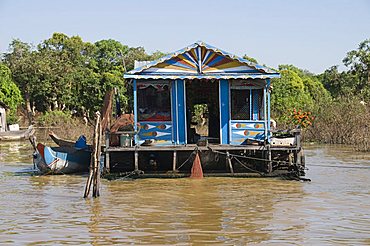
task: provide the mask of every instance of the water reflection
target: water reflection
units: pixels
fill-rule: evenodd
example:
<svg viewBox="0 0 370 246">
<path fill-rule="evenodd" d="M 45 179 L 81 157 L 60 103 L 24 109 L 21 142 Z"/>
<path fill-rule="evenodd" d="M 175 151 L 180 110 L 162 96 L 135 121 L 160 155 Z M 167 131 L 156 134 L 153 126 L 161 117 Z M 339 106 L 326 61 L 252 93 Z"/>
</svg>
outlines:
<svg viewBox="0 0 370 246">
<path fill-rule="evenodd" d="M 370 189 L 368 182 L 370 175 L 370 169 L 344 169 L 339 166 L 370 166 L 370 158 L 349 151 L 325 146 L 306 148 L 308 175 L 312 182 L 308 183 L 270 179 L 207 178 L 202 180 L 180 179 L 153 179 L 130 181 L 103 181 L 101 195 L 98 199 L 82 199 L 86 177 L 76 176 L 48 176 L 14 175 L 15 171 L 32 165 L 32 149 L 21 144 L 9 145 L 1 144 L 0 171 L 0 235 L 0 244 L 18 244 L 31 243 L 36 245 L 73 244 L 151 244 L 163 245 L 214 244 L 240 245 L 251 244 L 276 244 L 280 245 L 293 244 L 305 245 L 350 244 L 359 244 L 368 245 L 370 241 Z M 332 165 L 336 168 L 326 168 L 325 165 Z"/>
</svg>

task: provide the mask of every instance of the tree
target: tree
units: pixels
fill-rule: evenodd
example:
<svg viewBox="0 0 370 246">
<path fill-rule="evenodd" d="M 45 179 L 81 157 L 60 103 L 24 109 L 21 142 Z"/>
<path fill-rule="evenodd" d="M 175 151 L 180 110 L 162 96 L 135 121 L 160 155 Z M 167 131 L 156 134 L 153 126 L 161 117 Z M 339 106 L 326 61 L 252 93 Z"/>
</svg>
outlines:
<svg viewBox="0 0 370 246">
<path fill-rule="evenodd" d="M 370 101 L 370 38 L 360 43 L 358 50 L 353 50 L 347 53 L 347 56 L 343 60 L 344 65 L 348 67 L 348 71 L 338 72 L 338 66 L 333 66 L 326 70 L 321 74 L 316 77 L 320 79 L 325 87 L 331 94 L 334 98 L 343 97 L 353 96 L 360 97 L 364 101 Z"/>
<path fill-rule="evenodd" d="M 79 76 L 89 63 L 92 49 L 89 43 L 84 43 L 80 37 L 76 36 L 68 37 L 67 35 L 60 33 L 54 33 L 52 37 L 42 42 L 38 47 L 39 61 L 43 61 L 43 69 L 42 74 L 43 82 L 42 86 L 49 89 L 45 91 L 40 88 L 40 91 L 46 92 L 40 96 L 46 97 L 43 101 L 47 103 L 46 104 L 48 110 L 63 110 L 65 107 L 70 109 L 81 106 L 74 103 L 79 102 L 74 98 L 80 93 L 79 88 L 84 88 L 87 82 L 83 77 Z"/>
<path fill-rule="evenodd" d="M 304 83 L 301 77 L 295 72 L 288 69 L 284 69 L 280 71 L 281 75 L 281 79 L 273 79 L 272 83 L 273 87 L 271 98 L 271 105 L 274 117 L 281 121 L 286 121 L 287 117 L 294 108 L 309 108 L 312 104 L 312 100 L 307 93 L 305 93 L 304 87 Z"/>
<path fill-rule="evenodd" d="M 354 81 L 358 80 L 357 76 L 347 72 L 339 72 L 338 70 L 338 66 L 332 66 L 321 74 L 316 77 L 321 81 L 324 86 L 330 93 L 334 98 L 353 95 L 355 92 L 353 85 Z"/>
<path fill-rule="evenodd" d="M 357 94 L 361 95 L 365 99 L 363 100 L 369 101 L 370 97 L 370 38 L 360 43 L 358 50 L 353 50 L 347 53 L 347 56 L 343 59 L 343 63 L 349 68 L 349 73 L 355 77 L 356 79 L 352 81 L 352 85 L 353 91 Z"/>
<path fill-rule="evenodd" d="M 15 118 L 16 112 L 18 105 L 22 102 L 22 98 L 21 93 L 19 89 L 15 83 L 13 82 L 11 72 L 9 68 L 4 64 L 0 62 L 0 100 L 4 103 L 10 108 L 10 112 L 8 120 L 14 118 Z"/>
<path fill-rule="evenodd" d="M 36 62 L 35 58 L 35 54 L 32 50 L 30 45 L 21 41 L 17 39 L 14 39 L 9 46 L 10 53 L 6 53 L 4 56 L 4 61 L 12 72 L 12 76 L 13 80 L 17 85 L 21 91 L 23 97 L 25 101 L 29 120 L 31 123 L 32 114 L 31 97 L 34 85 L 38 83 L 38 79 L 36 75 L 37 71 L 34 66 Z"/>
<path fill-rule="evenodd" d="M 131 86 L 123 79 L 123 74 L 127 71 L 133 69 L 135 59 L 140 61 L 158 59 L 166 54 L 158 51 L 149 56 L 142 47 L 130 48 L 113 39 L 99 41 L 93 44 L 82 40 L 79 36 L 68 36 L 62 33 L 55 33 L 50 37 L 34 47 L 19 40 L 13 40 L 9 47 L 9 53 L 5 54 L 4 60 L 13 73 L 13 80 L 19 87 L 25 100 L 30 117 L 34 109 L 40 112 L 73 110 L 81 114 L 92 114 L 101 107 L 105 93 L 114 88 L 118 89 L 120 100 L 125 111 L 129 111 L 129 106 L 132 101 Z"/>
<path fill-rule="evenodd" d="M 323 106 L 330 101 L 330 95 L 321 82 L 315 75 L 307 71 L 298 68 L 292 65 L 280 65 L 279 68 L 281 75 L 281 79 L 273 79 L 272 82 L 273 88 L 271 98 L 271 105 L 273 116 L 281 122 L 287 122 L 294 109 L 300 109 L 303 111 L 312 111 L 318 114 Z"/>
</svg>

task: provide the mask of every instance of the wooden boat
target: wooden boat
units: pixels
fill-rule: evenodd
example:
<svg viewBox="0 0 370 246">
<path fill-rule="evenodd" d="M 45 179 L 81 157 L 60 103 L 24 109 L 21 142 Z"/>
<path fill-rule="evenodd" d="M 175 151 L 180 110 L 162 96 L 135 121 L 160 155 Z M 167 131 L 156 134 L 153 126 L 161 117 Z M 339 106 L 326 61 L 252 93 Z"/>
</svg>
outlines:
<svg viewBox="0 0 370 246">
<path fill-rule="evenodd" d="M 10 141 L 23 140 L 27 139 L 35 133 L 35 131 L 31 125 L 26 130 L 10 131 L 0 132 L 0 141 Z"/>
<path fill-rule="evenodd" d="M 79 149 L 74 147 L 49 147 L 40 143 L 35 147 L 34 160 L 34 165 L 38 168 L 41 173 L 46 174 L 66 174 L 86 172 L 89 170 L 91 155 L 91 150 L 88 148 L 83 149 Z"/>
<path fill-rule="evenodd" d="M 75 147 L 76 143 L 75 141 L 74 141 L 63 139 L 56 135 L 53 131 L 49 131 L 49 136 L 54 142 L 55 143 L 60 147 L 69 147 L 71 148 Z M 91 151 L 92 151 L 92 145 L 88 144 L 87 147 L 88 150 Z M 101 148 L 102 152 L 104 150 L 105 146 L 106 145 L 102 145 Z"/>
<path fill-rule="evenodd" d="M 62 139 L 56 135 L 53 131 L 49 131 L 49 136 L 58 146 L 63 147 L 74 147 L 75 145 L 75 141 L 73 141 Z"/>
</svg>

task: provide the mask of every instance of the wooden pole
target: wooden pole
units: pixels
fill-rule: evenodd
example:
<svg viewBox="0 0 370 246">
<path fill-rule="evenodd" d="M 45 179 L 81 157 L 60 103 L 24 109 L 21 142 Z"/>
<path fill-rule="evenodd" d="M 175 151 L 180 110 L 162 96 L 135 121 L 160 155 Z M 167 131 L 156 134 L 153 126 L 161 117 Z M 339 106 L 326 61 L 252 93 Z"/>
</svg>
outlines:
<svg viewBox="0 0 370 246">
<path fill-rule="evenodd" d="M 109 145 L 109 141 L 110 135 L 108 131 L 106 131 L 105 135 L 106 139 L 105 156 L 105 172 L 108 173 L 110 172 L 110 155 L 108 151 Z"/>
<path fill-rule="evenodd" d="M 138 171 L 139 170 L 138 163 L 138 158 L 139 158 L 137 149 L 135 147 L 134 158 L 134 171 Z"/>
<path fill-rule="evenodd" d="M 93 178 L 94 170 L 93 172 L 94 164 L 94 152 L 92 152 L 91 156 L 90 165 L 90 169 L 88 178 L 86 183 L 84 195 L 84 198 L 87 198 L 89 196 L 91 185 Z"/>
<path fill-rule="evenodd" d="M 230 156 L 229 151 L 227 151 L 226 154 L 228 165 L 231 173 L 233 174 L 234 172 Z"/>
<path fill-rule="evenodd" d="M 176 171 L 177 161 L 177 153 L 176 149 L 173 153 L 173 171 Z"/>
<path fill-rule="evenodd" d="M 100 179 L 100 170 L 99 170 L 101 143 L 100 145 L 101 135 L 101 129 L 100 114 L 98 111 L 96 114 L 97 118 L 95 127 L 93 144 L 93 148 L 91 156 L 90 167 L 89 177 L 88 177 L 86 185 L 84 194 L 84 198 L 88 197 L 90 192 L 91 186 L 92 183 L 93 185 L 93 196 L 96 197 L 100 195 L 99 193 Z"/>
<path fill-rule="evenodd" d="M 98 130 L 96 140 L 97 138 L 97 141 L 95 145 L 96 149 L 95 150 L 95 154 L 94 177 L 93 196 L 94 197 L 99 197 L 100 195 L 100 161 L 101 147 L 102 125 L 100 119 L 100 114 L 97 114 L 97 125 Z"/>
<path fill-rule="evenodd" d="M 271 173 L 272 171 L 272 155 L 270 145 L 267 145 L 267 153 L 268 169 L 268 173 Z"/>
</svg>

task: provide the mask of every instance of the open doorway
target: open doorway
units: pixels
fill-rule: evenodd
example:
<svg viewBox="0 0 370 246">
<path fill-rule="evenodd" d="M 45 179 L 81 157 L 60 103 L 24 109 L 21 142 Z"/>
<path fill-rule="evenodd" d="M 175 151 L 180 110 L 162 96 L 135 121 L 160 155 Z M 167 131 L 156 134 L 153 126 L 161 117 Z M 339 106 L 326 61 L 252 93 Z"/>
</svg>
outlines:
<svg viewBox="0 0 370 246">
<path fill-rule="evenodd" d="M 198 140 L 206 138 L 209 143 L 220 143 L 220 128 L 219 105 L 219 86 L 218 81 L 202 80 L 195 79 L 186 81 L 186 90 L 187 136 L 187 143 L 197 143 Z"/>
</svg>

